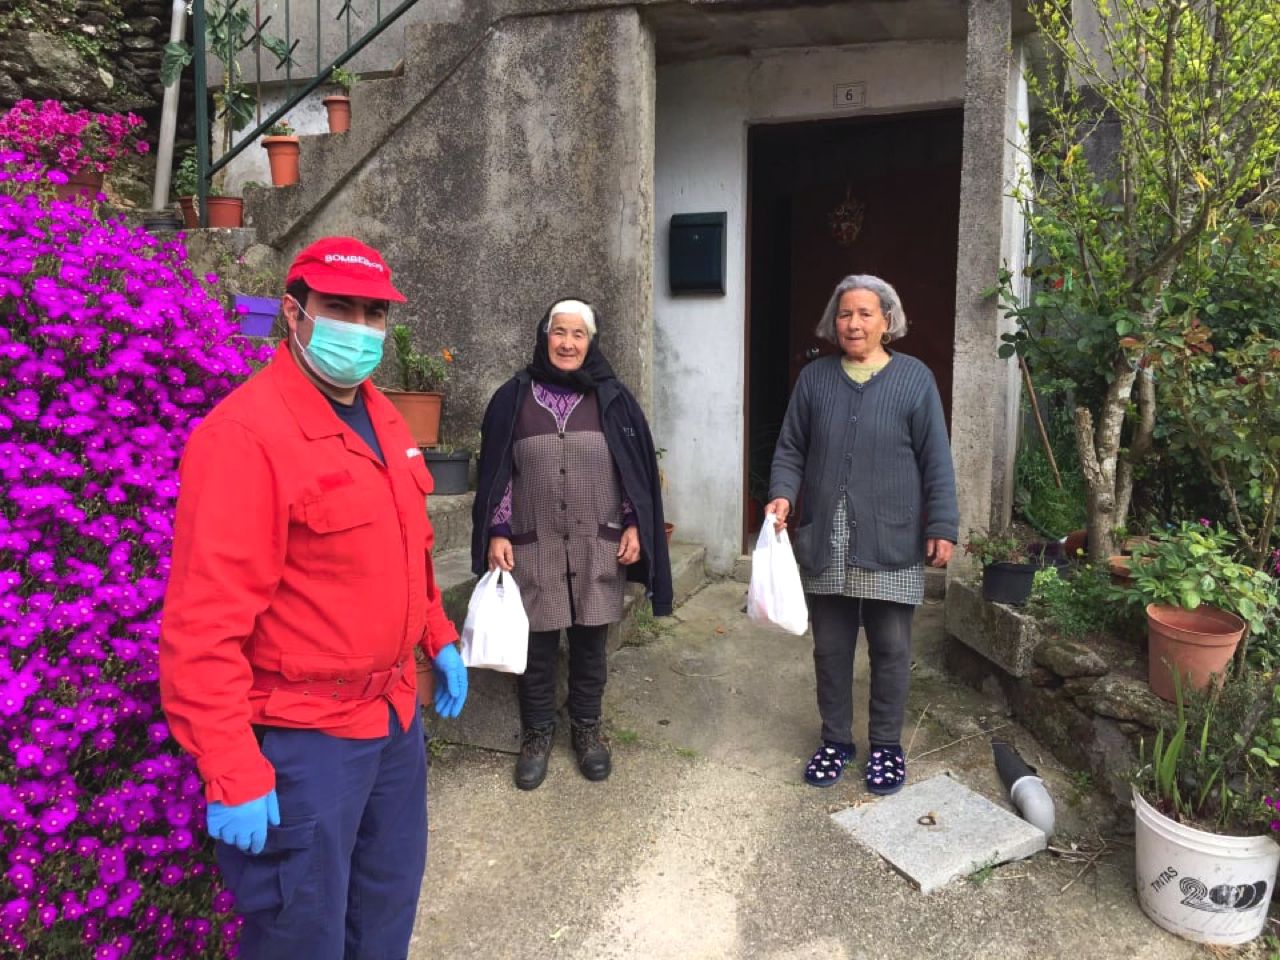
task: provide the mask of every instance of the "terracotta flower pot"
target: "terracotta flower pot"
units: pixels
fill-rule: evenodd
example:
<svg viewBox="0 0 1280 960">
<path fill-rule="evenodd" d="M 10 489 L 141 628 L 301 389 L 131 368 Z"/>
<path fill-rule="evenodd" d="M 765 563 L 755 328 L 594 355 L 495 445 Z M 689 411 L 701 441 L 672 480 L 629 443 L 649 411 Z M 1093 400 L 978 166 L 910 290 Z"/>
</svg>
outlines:
<svg viewBox="0 0 1280 960">
<path fill-rule="evenodd" d="M 197 197 L 193 196 L 179 197 L 178 203 L 181 211 L 184 227 L 188 229 L 195 229 L 199 227 L 199 217 L 196 208 Z"/>
<path fill-rule="evenodd" d="M 1221 682 L 1246 628 L 1244 621 L 1229 612 L 1204 604 L 1194 610 L 1163 604 L 1149 604 L 1146 609 L 1148 621 L 1148 679 L 1152 692 L 1166 701 L 1174 702 L 1176 698 L 1173 677 L 1173 669 L 1181 675 L 1183 688 L 1205 689 L 1216 674 Z"/>
<path fill-rule="evenodd" d="M 262 139 L 262 145 L 267 151 L 273 185 L 279 187 L 293 185 L 299 183 L 299 142 L 297 136 L 267 136 Z"/>
<path fill-rule="evenodd" d="M 443 399 L 443 394 L 438 392 L 426 393 L 384 389 L 383 393 L 405 420 L 416 444 L 421 447 L 438 445 L 439 441 L 439 428 Z"/>
<path fill-rule="evenodd" d="M 85 193 L 90 200 L 94 199 L 103 187 L 104 177 L 102 172 L 86 168 L 74 174 L 68 174 L 68 182 L 64 184 L 54 184 L 55 195 L 61 200 L 73 200 Z"/>
<path fill-rule="evenodd" d="M 350 97 L 345 95 L 333 95 L 323 98 L 322 103 L 328 112 L 328 125 L 330 134 L 345 133 L 349 131 L 351 115 L 351 104 Z"/>
<path fill-rule="evenodd" d="M 210 197 L 206 199 L 208 218 L 208 226 L 212 228 L 240 228 L 243 224 L 243 199 L 236 197 Z"/>
<path fill-rule="evenodd" d="M 424 658 L 416 660 L 416 673 L 417 693 L 420 704 L 425 707 L 431 707 L 434 688 L 434 671 L 432 663 Z"/>
</svg>

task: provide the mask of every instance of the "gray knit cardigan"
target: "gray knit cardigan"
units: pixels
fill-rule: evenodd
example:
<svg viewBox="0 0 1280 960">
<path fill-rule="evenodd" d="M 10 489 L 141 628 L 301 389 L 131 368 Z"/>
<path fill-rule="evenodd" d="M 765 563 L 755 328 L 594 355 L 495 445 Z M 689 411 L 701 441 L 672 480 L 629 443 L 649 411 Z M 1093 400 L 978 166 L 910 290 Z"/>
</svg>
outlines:
<svg viewBox="0 0 1280 960">
<path fill-rule="evenodd" d="M 839 496 L 846 496 L 849 525 L 848 565 L 873 570 L 897 570 L 922 562 L 928 537 L 958 542 L 958 511 L 953 464 L 941 400 L 931 371 L 917 359 L 895 351 L 888 364 L 865 384 L 854 383 L 844 372 L 838 354 L 811 362 L 801 373 L 789 403 L 772 462 L 769 499 L 784 498 L 800 510 L 794 548 L 800 568 L 809 576 L 819 575 L 830 564 L 830 533 Z"/>
</svg>

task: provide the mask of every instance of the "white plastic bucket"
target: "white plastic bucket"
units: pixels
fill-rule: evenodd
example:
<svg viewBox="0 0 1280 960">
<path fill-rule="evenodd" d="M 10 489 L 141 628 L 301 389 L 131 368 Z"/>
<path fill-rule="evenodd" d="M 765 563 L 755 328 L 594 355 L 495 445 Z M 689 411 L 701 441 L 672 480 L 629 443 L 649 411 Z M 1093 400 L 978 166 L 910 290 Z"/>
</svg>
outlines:
<svg viewBox="0 0 1280 960">
<path fill-rule="evenodd" d="M 1176 823 L 1157 811 L 1134 791 L 1137 894 L 1143 911 L 1159 926 L 1186 939 L 1202 943 L 1232 945 L 1250 941 L 1262 933 L 1280 865 L 1280 844 L 1265 836 L 1239 837 L 1213 834 Z"/>
</svg>

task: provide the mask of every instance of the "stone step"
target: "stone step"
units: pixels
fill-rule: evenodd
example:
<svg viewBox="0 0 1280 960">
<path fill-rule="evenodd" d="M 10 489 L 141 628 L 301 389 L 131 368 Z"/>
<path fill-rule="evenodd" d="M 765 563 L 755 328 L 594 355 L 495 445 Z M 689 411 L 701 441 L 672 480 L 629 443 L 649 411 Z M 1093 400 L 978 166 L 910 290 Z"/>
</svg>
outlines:
<svg viewBox="0 0 1280 960">
<path fill-rule="evenodd" d="M 432 495 L 428 498 L 427 510 L 435 535 L 433 554 L 438 557 L 443 554 L 462 551 L 469 560 L 472 531 L 472 507 L 475 493 L 469 492 L 461 495 Z"/>
<path fill-rule="evenodd" d="M 344 135 L 312 135 L 300 137 L 299 184 L 290 187 L 252 186 L 244 190 L 246 224 L 255 228 L 259 241 L 279 249 L 289 248 L 292 236 L 332 199 L 345 182 L 376 156 L 378 151 L 469 58 L 486 35 L 485 24 L 468 17 L 458 22 L 410 24 L 406 29 L 407 62 L 405 75 L 363 81 L 352 89 L 352 129 Z"/>
<path fill-rule="evenodd" d="M 513 753 L 519 750 L 520 727 L 515 675 L 485 670 L 470 670 L 468 701 L 460 717 L 453 720 L 441 719 L 431 709 L 424 710 L 424 721 L 428 734 L 450 742 Z M 469 570 L 469 551 L 455 550 L 435 555 L 435 570 L 444 598 L 446 611 L 460 630 L 465 620 L 467 605 L 476 580 Z M 705 546 L 673 543 L 670 548 L 675 605 L 679 606 L 705 583 Z M 636 636 L 642 608 L 642 588 L 638 585 L 628 585 L 622 620 L 609 629 L 608 650 L 613 652 Z M 567 695 L 566 668 L 567 651 L 562 641 L 557 700 L 562 703 Z"/>
<path fill-rule="evenodd" d="M 925 567 L 925 599 L 930 600 L 940 600 L 945 597 L 947 588 L 947 570 Z M 734 580 L 745 584 L 750 582 L 751 568 L 751 554 L 744 554 L 737 558 L 731 575 Z"/>
</svg>

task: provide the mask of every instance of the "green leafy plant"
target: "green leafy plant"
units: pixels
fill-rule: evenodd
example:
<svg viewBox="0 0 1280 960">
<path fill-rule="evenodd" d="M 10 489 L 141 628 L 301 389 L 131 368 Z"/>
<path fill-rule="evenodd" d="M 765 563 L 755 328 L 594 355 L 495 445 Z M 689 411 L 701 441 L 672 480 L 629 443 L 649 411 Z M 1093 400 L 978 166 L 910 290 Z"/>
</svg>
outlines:
<svg viewBox="0 0 1280 960">
<path fill-rule="evenodd" d="M 1031 602 L 1032 611 L 1056 633 L 1066 639 L 1076 640 L 1101 633 L 1127 635 L 1137 633 L 1138 627 L 1131 608 L 1115 601 L 1123 595 L 1111 582 L 1107 571 L 1085 563 L 1069 578 L 1063 578 L 1056 567 L 1047 567 L 1036 572 L 1033 583 Z"/>
<path fill-rule="evenodd" d="M 1154 4 L 1141 0 L 1091 0 L 1092 16 L 1078 17 L 1069 0 L 1043 0 L 1029 11 L 1047 54 L 1027 78 L 1043 119 L 1026 143 L 1029 172 L 1013 193 L 1026 215 L 1037 261 L 1028 271 L 1031 294 L 1024 296 L 1024 278 L 1006 270 L 998 277 L 1001 299 L 1016 328 L 1006 336 L 1000 355 L 1022 354 L 1039 377 L 1058 379 L 1072 384 L 1074 438 L 1086 487 L 1090 559 L 1099 563 L 1114 552 L 1114 528 L 1127 520 L 1136 477 L 1152 450 L 1161 407 L 1157 389 L 1161 338 L 1188 329 L 1191 311 L 1206 298 L 1205 263 L 1215 243 L 1234 234 L 1246 222 L 1275 223 L 1280 215 L 1280 180 L 1275 161 L 1280 151 L 1280 49 L 1274 0 L 1198 0 Z M 1114 150 L 1101 142 L 1100 130 L 1114 131 Z"/>
<path fill-rule="evenodd" d="M 418 352 L 413 345 L 413 332 L 407 324 L 397 324 L 391 328 L 391 338 L 395 349 L 397 370 L 399 374 L 399 389 L 412 392 L 437 392 L 448 381 L 455 356 L 452 350 L 445 348 L 437 354 L 426 354 Z"/>
<path fill-rule="evenodd" d="M 296 136 L 296 131 L 284 118 L 269 126 L 265 133 L 266 136 Z"/>
<path fill-rule="evenodd" d="M 177 197 L 191 197 L 197 193 L 198 175 L 196 151 L 194 146 L 185 151 L 173 174 L 172 187 L 173 194 Z"/>
<path fill-rule="evenodd" d="M 1251 564 L 1262 569 L 1270 556 L 1280 502 L 1280 339 L 1262 332 L 1255 333 L 1239 346 L 1220 351 L 1192 349 L 1195 345 L 1211 344 L 1209 328 L 1198 323 L 1191 330 L 1202 329 L 1204 338 L 1173 340 L 1167 346 L 1169 360 L 1162 365 L 1161 394 L 1178 415 L 1180 430 L 1170 439 L 1191 449 L 1214 482 L 1227 506 L 1227 515 Z M 1280 243 L 1274 254 L 1280 262 Z"/>
<path fill-rule="evenodd" d="M 1004 562 L 1013 563 L 1026 563 L 1025 544 L 1021 538 L 1011 531 L 991 534 L 971 530 L 968 539 L 964 545 L 964 550 L 967 555 L 974 556 L 984 567 L 996 563 Z"/>
<path fill-rule="evenodd" d="M 249 5 L 242 5 L 236 0 L 213 0 L 206 7 L 206 50 L 221 63 L 223 68 L 223 81 L 220 89 L 213 94 L 218 116 L 225 117 L 223 153 L 230 149 L 234 132 L 245 128 L 253 119 L 258 100 L 249 86 L 243 82 L 243 71 L 239 63 L 239 53 L 255 44 L 259 44 L 277 58 L 277 70 L 292 60 L 291 52 L 282 38 L 271 36 L 262 32 Z M 166 44 L 163 51 L 160 75 L 163 86 L 169 86 L 178 81 L 184 69 L 192 62 L 194 55 L 192 48 L 182 40 Z"/>
<path fill-rule="evenodd" d="M 1176 676 L 1177 718 L 1158 730 L 1149 756 L 1143 743 L 1141 765 L 1134 775 L 1135 788 L 1156 808 L 1173 819 L 1218 832 L 1249 835 L 1280 831 L 1275 809 L 1277 773 L 1280 768 L 1280 676 L 1259 671 L 1205 691 L 1184 691 Z"/>
<path fill-rule="evenodd" d="M 340 87 L 346 95 L 350 95 L 352 88 L 356 85 L 359 80 L 359 76 L 354 72 L 343 67 L 337 67 L 331 73 L 329 78 L 332 83 Z"/>
<path fill-rule="evenodd" d="M 446 455 L 451 455 L 455 453 L 461 453 L 478 454 L 481 443 L 481 438 L 479 430 L 452 441 L 443 441 L 434 448 L 437 452 Z"/>
<path fill-rule="evenodd" d="M 1133 554 L 1131 586 L 1124 592 L 1131 601 L 1144 606 L 1149 603 L 1168 604 L 1194 610 L 1202 604 L 1209 604 L 1237 615 L 1247 624 L 1246 643 L 1240 654 L 1242 669 L 1250 637 L 1266 638 L 1280 612 L 1280 584 L 1270 575 L 1238 560 L 1235 555 L 1236 538 L 1221 526 L 1202 520 L 1196 523 L 1183 522 L 1177 529 L 1157 533 L 1148 541 L 1137 544 Z"/>
</svg>

